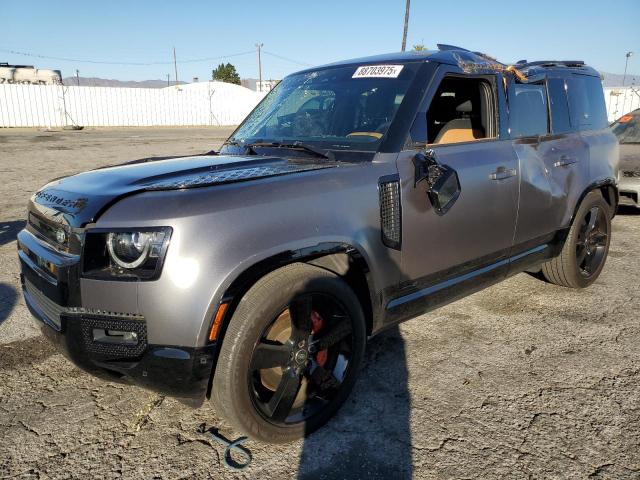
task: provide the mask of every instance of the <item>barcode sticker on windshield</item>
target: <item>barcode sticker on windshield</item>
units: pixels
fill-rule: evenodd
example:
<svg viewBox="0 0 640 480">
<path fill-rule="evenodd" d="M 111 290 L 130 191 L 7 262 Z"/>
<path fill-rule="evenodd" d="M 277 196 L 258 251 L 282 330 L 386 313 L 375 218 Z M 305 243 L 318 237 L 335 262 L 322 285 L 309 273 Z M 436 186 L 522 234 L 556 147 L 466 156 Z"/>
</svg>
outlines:
<svg viewBox="0 0 640 480">
<path fill-rule="evenodd" d="M 354 74 L 353 74 L 352 78 L 397 78 L 402 70 L 404 65 L 370 65 L 368 66 L 364 66 L 358 67 Z"/>
</svg>

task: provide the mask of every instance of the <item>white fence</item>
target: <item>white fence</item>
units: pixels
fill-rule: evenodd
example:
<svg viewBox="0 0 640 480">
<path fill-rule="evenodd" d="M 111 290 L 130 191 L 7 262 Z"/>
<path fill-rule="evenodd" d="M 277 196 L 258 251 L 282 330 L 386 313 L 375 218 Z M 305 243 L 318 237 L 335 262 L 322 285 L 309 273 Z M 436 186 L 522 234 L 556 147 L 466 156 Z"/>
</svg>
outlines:
<svg viewBox="0 0 640 480">
<path fill-rule="evenodd" d="M 605 88 L 604 90 L 608 116 L 608 120 L 611 122 L 621 117 L 621 116 L 634 110 L 640 108 L 640 88 L 636 86 L 631 87 Z"/>
<path fill-rule="evenodd" d="M 159 89 L 141 88 L 89 87 L 51 85 L 34 85 L 0 84 L 0 127 L 61 127 L 69 125 L 96 126 L 162 126 L 235 125 L 241 122 L 265 94 L 256 92 L 240 86 L 219 82 L 203 82 Z M 640 107 L 640 88 L 636 87 L 605 88 L 605 97 L 609 121 L 613 121 L 626 113 Z"/>
<path fill-rule="evenodd" d="M 265 95 L 237 85 L 219 82 L 203 82 L 157 89 L 141 88 L 87 87 L 80 86 L 0 84 L 0 127 L 61 127 L 70 125 L 95 126 L 235 125 L 241 122 L 246 116 Z"/>
</svg>

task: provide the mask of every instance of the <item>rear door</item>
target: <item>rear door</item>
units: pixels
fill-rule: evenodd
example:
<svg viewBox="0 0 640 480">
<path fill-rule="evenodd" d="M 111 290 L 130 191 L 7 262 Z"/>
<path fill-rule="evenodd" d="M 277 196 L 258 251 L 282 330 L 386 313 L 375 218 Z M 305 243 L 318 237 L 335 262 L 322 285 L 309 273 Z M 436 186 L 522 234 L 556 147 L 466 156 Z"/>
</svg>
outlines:
<svg viewBox="0 0 640 480">
<path fill-rule="evenodd" d="M 567 213 L 575 203 L 575 193 L 586 175 L 588 167 L 588 152 L 586 144 L 578 132 L 571 125 L 564 78 L 548 78 L 535 82 L 523 84 L 511 82 L 509 86 L 510 132 L 521 171 L 520 186 L 520 199 L 518 221 L 514 242 L 514 253 L 548 242 L 567 222 Z"/>
</svg>

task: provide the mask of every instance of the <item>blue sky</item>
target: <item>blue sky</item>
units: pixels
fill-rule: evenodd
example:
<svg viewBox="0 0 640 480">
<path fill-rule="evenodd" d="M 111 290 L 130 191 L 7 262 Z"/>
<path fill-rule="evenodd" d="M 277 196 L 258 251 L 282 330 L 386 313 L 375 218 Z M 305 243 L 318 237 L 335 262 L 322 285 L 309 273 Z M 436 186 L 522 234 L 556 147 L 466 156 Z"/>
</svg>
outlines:
<svg viewBox="0 0 640 480">
<path fill-rule="evenodd" d="M 405 0 L 245 1 L 128 1 L 0 0 L 0 50 L 11 50 L 55 57 L 121 62 L 171 62 L 174 45 L 179 61 L 253 51 L 255 42 L 264 42 L 263 78 L 278 78 L 305 67 L 300 63 L 315 65 L 342 59 L 400 50 Z M 523 59 L 582 59 L 602 71 L 622 74 L 627 50 L 636 52 L 629 65 L 629 72 L 640 75 L 640 0 L 539 0 L 535 1 L 413 0 L 407 44 L 423 43 L 433 49 L 437 43 L 448 43 L 486 52 L 507 63 Z M 0 61 L 33 64 L 40 68 L 60 68 L 65 76 L 73 75 L 78 67 L 81 75 L 125 80 L 164 79 L 167 73 L 173 74 L 173 65 L 106 65 L 28 57 L 0 51 Z M 210 77 L 211 68 L 223 60 L 234 63 L 242 77 L 257 77 L 257 55 L 253 53 L 203 62 L 179 64 L 179 78 L 190 81 L 196 75 L 202 80 Z M 275 54 L 301 63 L 281 59 L 269 54 Z"/>
</svg>

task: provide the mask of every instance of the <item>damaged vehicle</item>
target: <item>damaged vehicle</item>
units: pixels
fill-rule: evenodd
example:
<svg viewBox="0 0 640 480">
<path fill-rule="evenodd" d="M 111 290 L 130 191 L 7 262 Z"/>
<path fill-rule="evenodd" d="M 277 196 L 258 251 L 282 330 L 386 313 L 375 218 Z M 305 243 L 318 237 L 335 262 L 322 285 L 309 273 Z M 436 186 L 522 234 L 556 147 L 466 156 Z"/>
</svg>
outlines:
<svg viewBox="0 0 640 480">
<path fill-rule="evenodd" d="M 620 146 L 620 161 L 619 180 L 620 204 L 640 208 L 640 108 L 619 118 L 612 126 L 613 133 L 617 136 Z"/>
<path fill-rule="evenodd" d="M 363 361 L 366 342 L 374 334 L 524 271 L 538 272 L 548 281 L 564 287 L 583 288 L 592 284 L 603 270 L 611 236 L 611 220 L 618 203 L 618 141 L 607 125 L 603 92 L 598 72 L 578 61 L 520 62 L 513 67 L 459 47 L 441 46 L 438 51 L 401 53 L 345 61 L 302 71 L 286 77 L 246 118 L 219 151 L 199 156 L 133 162 L 58 179 L 41 188 L 29 201 L 27 227 L 17 236 L 24 298 L 45 333 L 73 363 L 97 375 L 125 379 L 196 405 L 211 399 L 220 415 L 249 437 L 267 442 L 285 442 L 307 435 L 327 422 L 349 395 Z"/>
</svg>

